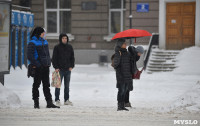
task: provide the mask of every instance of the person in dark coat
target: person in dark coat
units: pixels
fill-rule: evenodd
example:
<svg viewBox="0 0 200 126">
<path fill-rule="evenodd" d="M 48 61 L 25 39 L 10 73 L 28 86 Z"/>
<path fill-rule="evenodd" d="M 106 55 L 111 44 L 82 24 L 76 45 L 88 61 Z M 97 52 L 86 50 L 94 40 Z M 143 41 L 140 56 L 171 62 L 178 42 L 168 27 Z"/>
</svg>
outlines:
<svg viewBox="0 0 200 126">
<path fill-rule="evenodd" d="M 27 57 L 29 61 L 35 72 L 34 79 L 34 81 L 32 89 L 32 98 L 34 101 L 34 108 L 40 108 L 39 105 L 39 91 L 38 89 L 42 81 L 43 85 L 43 90 L 45 98 L 47 102 L 47 108 L 61 108 L 59 107 L 54 105 L 52 101 L 52 96 L 50 92 L 49 72 L 49 68 L 51 64 L 50 56 L 49 53 L 48 42 L 44 39 L 43 39 L 45 32 L 43 28 L 41 27 L 36 27 L 33 31 L 32 33 L 30 42 L 28 42 L 27 51 Z"/>
<path fill-rule="evenodd" d="M 131 55 L 133 63 L 133 73 L 136 73 L 138 69 L 136 63 L 140 58 L 140 57 L 144 52 L 144 50 L 142 46 L 137 46 L 137 48 L 133 47 L 135 46 L 130 46 L 129 45 L 128 50 Z M 127 91 L 125 97 L 125 107 L 132 107 L 130 101 L 129 102 L 129 97 L 130 91 Z"/>
<path fill-rule="evenodd" d="M 123 110 L 129 111 L 126 109 L 124 105 L 125 105 L 125 95 L 127 91 L 129 91 L 133 90 L 132 71 L 132 64 L 131 57 L 129 53 L 126 48 L 126 46 L 125 39 L 118 39 L 116 45 L 115 50 L 114 61 L 113 65 L 116 71 L 117 86 L 118 90 L 117 101 L 118 99 L 118 111 Z"/>
<path fill-rule="evenodd" d="M 68 43 L 69 41 L 67 34 L 63 34 L 62 32 L 59 37 L 59 44 L 58 44 L 54 47 L 52 59 L 53 66 L 55 69 L 55 71 L 60 73 L 61 79 L 61 81 L 64 77 L 64 104 L 67 105 L 73 105 L 71 101 L 69 101 L 69 90 L 70 80 L 71 72 L 74 67 L 75 63 L 74 52 L 73 47 Z M 60 88 L 56 88 L 55 91 L 55 100 L 57 105 L 60 105 L 60 101 L 59 97 L 60 93 Z"/>
</svg>

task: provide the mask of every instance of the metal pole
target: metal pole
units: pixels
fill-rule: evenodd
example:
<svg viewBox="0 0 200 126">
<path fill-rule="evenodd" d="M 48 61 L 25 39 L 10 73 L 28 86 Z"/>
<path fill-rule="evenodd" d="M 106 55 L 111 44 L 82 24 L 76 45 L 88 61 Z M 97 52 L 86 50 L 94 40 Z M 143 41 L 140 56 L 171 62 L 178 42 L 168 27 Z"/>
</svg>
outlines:
<svg viewBox="0 0 200 126">
<path fill-rule="evenodd" d="M 130 0 L 130 13 L 129 11 L 130 15 L 129 16 L 130 24 L 129 28 L 132 29 L 132 16 L 133 18 L 132 13 L 132 0 Z M 132 45 L 132 39 L 130 39 L 130 45 Z"/>
</svg>

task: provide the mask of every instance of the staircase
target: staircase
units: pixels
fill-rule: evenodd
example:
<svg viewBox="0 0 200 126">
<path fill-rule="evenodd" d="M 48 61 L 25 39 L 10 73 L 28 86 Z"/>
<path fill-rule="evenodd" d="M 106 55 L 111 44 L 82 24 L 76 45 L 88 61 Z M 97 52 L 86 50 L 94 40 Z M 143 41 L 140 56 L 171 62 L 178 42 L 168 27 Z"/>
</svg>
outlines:
<svg viewBox="0 0 200 126">
<path fill-rule="evenodd" d="M 152 46 L 151 51 L 150 57 L 149 60 L 147 64 L 147 73 L 160 72 L 167 72 L 172 71 L 177 67 L 176 64 L 176 57 L 179 53 L 179 51 L 173 50 L 162 50 L 157 48 L 159 47 L 155 46 Z"/>
</svg>

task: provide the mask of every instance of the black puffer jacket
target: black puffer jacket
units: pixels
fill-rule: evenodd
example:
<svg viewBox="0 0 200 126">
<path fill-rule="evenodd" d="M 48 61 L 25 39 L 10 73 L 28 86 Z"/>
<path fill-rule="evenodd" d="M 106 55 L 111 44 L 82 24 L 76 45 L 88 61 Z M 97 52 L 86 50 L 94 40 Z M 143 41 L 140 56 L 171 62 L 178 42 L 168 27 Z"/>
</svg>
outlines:
<svg viewBox="0 0 200 126">
<path fill-rule="evenodd" d="M 72 68 L 74 68 L 75 63 L 74 52 L 73 48 L 70 44 L 66 43 L 68 44 L 63 44 L 62 41 L 62 37 L 66 35 L 65 34 L 63 35 L 61 34 L 59 38 L 59 41 L 60 43 L 54 47 L 52 59 L 52 63 L 54 68 L 57 69 L 63 70 L 65 71 L 69 70 L 70 66 Z"/>
<path fill-rule="evenodd" d="M 119 87 L 119 85 L 124 84 L 125 84 L 125 83 L 129 85 L 128 87 L 129 91 L 133 90 L 133 83 L 132 79 L 133 67 L 132 68 L 133 64 L 132 64 L 133 62 L 131 56 L 127 50 L 128 49 L 124 49 L 119 47 L 115 47 L 115 52 L 114 63 L 114 67 L 116 70 L 117 87 L 118 89 Z"/>
</svg>

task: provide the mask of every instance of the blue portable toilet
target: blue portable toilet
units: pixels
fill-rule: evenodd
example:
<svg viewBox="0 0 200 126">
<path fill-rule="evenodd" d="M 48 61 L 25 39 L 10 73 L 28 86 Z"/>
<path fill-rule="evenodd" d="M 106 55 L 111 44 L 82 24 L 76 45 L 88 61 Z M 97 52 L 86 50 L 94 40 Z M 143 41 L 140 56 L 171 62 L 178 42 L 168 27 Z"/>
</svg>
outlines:
<svg viewBox="0 0 200 126">
<path fill-rule="evenodd" d="M 26 12 L 22 11 L 20 12 L 21 16 L 21 40 L 20 49 L 22 49 L 18 52 L 20 52 L 20 57 L 19 55 L 20 58 L 18 59 L 22 62 L 19 62 L 20 64 L 21 69 L 23 64 L 24 66 L 25 61 L 25 50 L 26 46 L 25 48 L 25 42 L 27 41 L 26 38 L 26 34 L 25 36 L 27 29 L 27 23 L 28 21 Z"/>
</svg>

